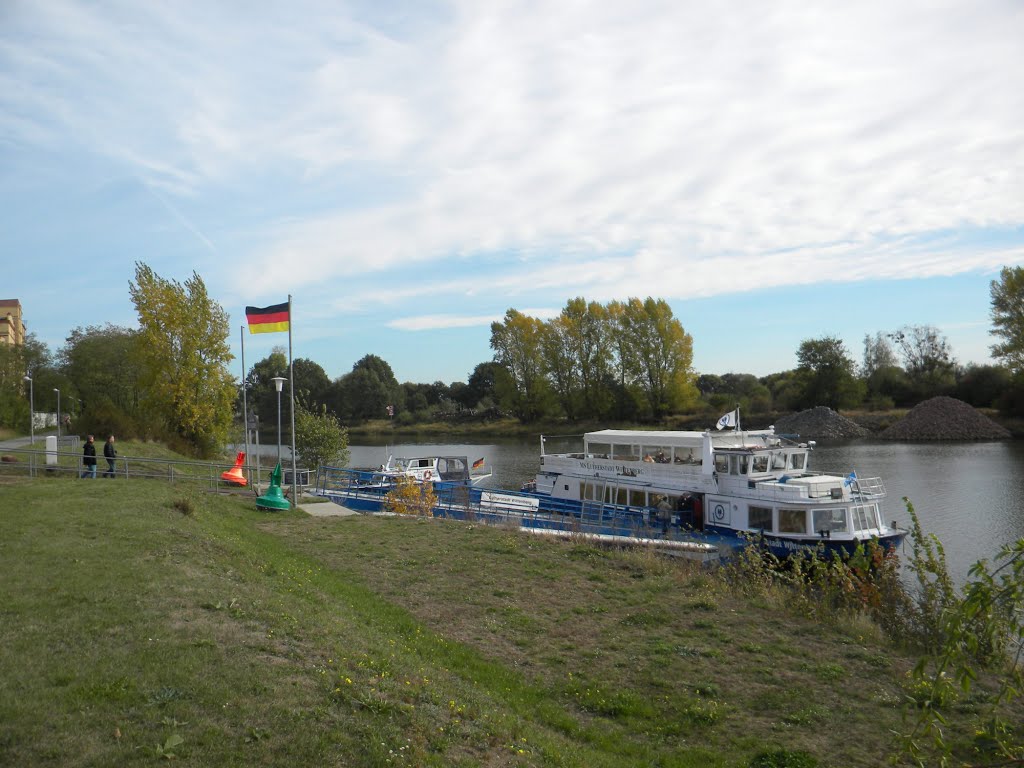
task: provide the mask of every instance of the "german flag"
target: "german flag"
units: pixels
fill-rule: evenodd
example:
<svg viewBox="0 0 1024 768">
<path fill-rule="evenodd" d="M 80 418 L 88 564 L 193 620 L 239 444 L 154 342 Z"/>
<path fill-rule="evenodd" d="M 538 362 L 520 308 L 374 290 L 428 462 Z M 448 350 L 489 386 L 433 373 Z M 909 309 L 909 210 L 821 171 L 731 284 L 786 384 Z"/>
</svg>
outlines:
<svg viewBox="0 0 1024 768">
<path fill-rule="evenodd" d="M 484 466 L 484 458 L 481 458 L 473 462 L 472 467 L 473 469 L 477 469 Z"/>
<path fill-rule="evenodd" d="M 250 334 L 288 331 L 290 319 L 289 314 L 289 303 L 284 303 L 263 308 L 247 306 L 245 311 Z"/>
</svg>

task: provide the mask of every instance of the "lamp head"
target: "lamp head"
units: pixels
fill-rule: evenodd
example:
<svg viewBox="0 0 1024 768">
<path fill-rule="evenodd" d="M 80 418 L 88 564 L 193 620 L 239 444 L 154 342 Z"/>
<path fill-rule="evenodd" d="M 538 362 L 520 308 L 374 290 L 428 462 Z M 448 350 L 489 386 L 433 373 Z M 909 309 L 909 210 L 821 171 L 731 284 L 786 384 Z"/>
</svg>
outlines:
<svg viewBox="0 0 1024 768">
<path fill-rule="evenodd" d="M 279 394 L 283 388 L 283 384 L 285 380 L 283 377 L 273 377 L 272 380 L 274 382 L 276 390 Z"/>
</svg>

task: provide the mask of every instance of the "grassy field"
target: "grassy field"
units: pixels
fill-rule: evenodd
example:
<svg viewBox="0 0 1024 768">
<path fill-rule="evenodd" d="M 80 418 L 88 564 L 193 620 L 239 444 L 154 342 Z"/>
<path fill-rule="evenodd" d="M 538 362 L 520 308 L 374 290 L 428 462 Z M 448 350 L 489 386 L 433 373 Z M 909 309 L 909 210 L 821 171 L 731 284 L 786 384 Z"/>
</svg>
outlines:
<svg viewBox="0 0 1024 768">
<path fill-rule="evenodd" d="M 828 627 L 787 611 L 783 599 L 742 597 L 716 574 L 641 551 L 599 549 L 580 541 L 548 541 L 510 530 L 433 520 L 362 517 L 311 518 L 300 512 L 258 513 L 250 497 L 208 493 L 159 481 L 76 482 L 68 479 L 0 480 L 0 765 L 67 766 L 149 765 L 171 756 L 191 765 L 474 766 L 879 766 L 893 752 L 913 659 L 892 650 L 868 623 L 855 619 Z M 984 686 L 947 714 L 954 730 L 984 699 Z"/>
</svg>

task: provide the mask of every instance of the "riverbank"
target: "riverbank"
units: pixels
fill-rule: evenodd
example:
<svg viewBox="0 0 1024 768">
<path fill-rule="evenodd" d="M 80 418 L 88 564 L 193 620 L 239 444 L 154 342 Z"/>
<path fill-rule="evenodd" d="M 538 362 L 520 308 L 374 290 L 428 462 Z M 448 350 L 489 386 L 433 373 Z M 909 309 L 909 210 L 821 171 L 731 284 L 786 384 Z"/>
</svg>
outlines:
<svg viewBox="0 0 1024 768">
<path fill-rule="evenodd" d="M 262 513 L 245 497 L 196 492 L 162 483 L 90 483 L 45 479 L 5 486 L 1 520 L 5 577 L 0 583 L 0 764 L 150 765 L 155 758 L 173 757 L 205 765 L 265 764 L 587 766 L 877 766 L 896 750 L 905 701 L 918 694 L 906 675 L 917 659 L 889 642 L 865 618 L 821 615 L 814 620 L 782 591 L 750 594 L 685 561 L 665 560 L 642 550 L 607 550 L 577 541 L 544 541 L 509 530 L 431 520 L 364 517 L 311 518 L 300 512 Z M 982 680 L 968 699 L 948 708 L 949 732 L 965 752 L 972 748 L 970 718 L 989 699 L 988 681 Z"/>
<path fill-rule="evenodd" d="M 696 431 L 712 429 L 720 414 L 703 413 L 691 415 L 677 415 L 655 423 L 578 421 L 556 420 L 524 424 L 513 418 L 471 420 L 465 419 L 453 422 L 438 421 L 420 424 L 396 426 L 389 420 L 381 419 L 347 427 L 350 437 L 412 442 L 427 440 L 446 442 L 458 442 L 460 438 L 537 437 L 541 435 L 578 434 L 603 429 L 660 429 Z M 845 410 L 837 413 L 866 430 L 867 436 L 878 436 L 896 424 L 909 413 L 910 409 L 892 409 L 883 411 Z M 762 429 L 776 424 L 785 418 L 795 416 L 796 412 L 773 411 L 764 413 L 742 414 L 742 426 L 751 429 Z M 1008 430 L 1014 439 L 1024 438 L 1024 419 L 1004 417 L 995 409 L 975 409 L 980 414 Z"/>
</svg>

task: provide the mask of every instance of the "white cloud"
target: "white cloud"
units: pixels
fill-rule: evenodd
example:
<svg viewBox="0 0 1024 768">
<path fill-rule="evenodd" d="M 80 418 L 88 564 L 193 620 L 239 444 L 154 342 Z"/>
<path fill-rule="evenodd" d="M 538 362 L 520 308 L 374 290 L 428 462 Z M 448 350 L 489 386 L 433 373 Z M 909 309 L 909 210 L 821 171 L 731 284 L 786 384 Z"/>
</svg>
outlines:
<svg viewBox="0 0 1024 768">
<path fill-rule="evenodd" d="M 159 191 L 177 222 L 218 253 L 203 269 L 248 302 L 289 291 L 309 294 L 321 319 L 390 307 L 395 328 L 416 329 L 482 322 L 523 301 L 560 306 L 573 295 L 601 301 L 628 296 L 701 297 L 789 284 L 953 274 L 1024 260 L 1019 235 L 1024 219 L 1024 21 L 1016 2 L 805 2 L 709 4 L 692 2 L 570 3 L 457 1 L 437 6 L 356 12 L 325 1 L 247 11 L 200 3 L 150 4 L 54 0 L 10 8 L 0 33 L 0 159 L 17 148 L 88 153 Z M 220 205 L 226 213 L 216 236 L 196 215 Z M 234 232 L 256 246 L 224 247 Z"/>
</svg>

